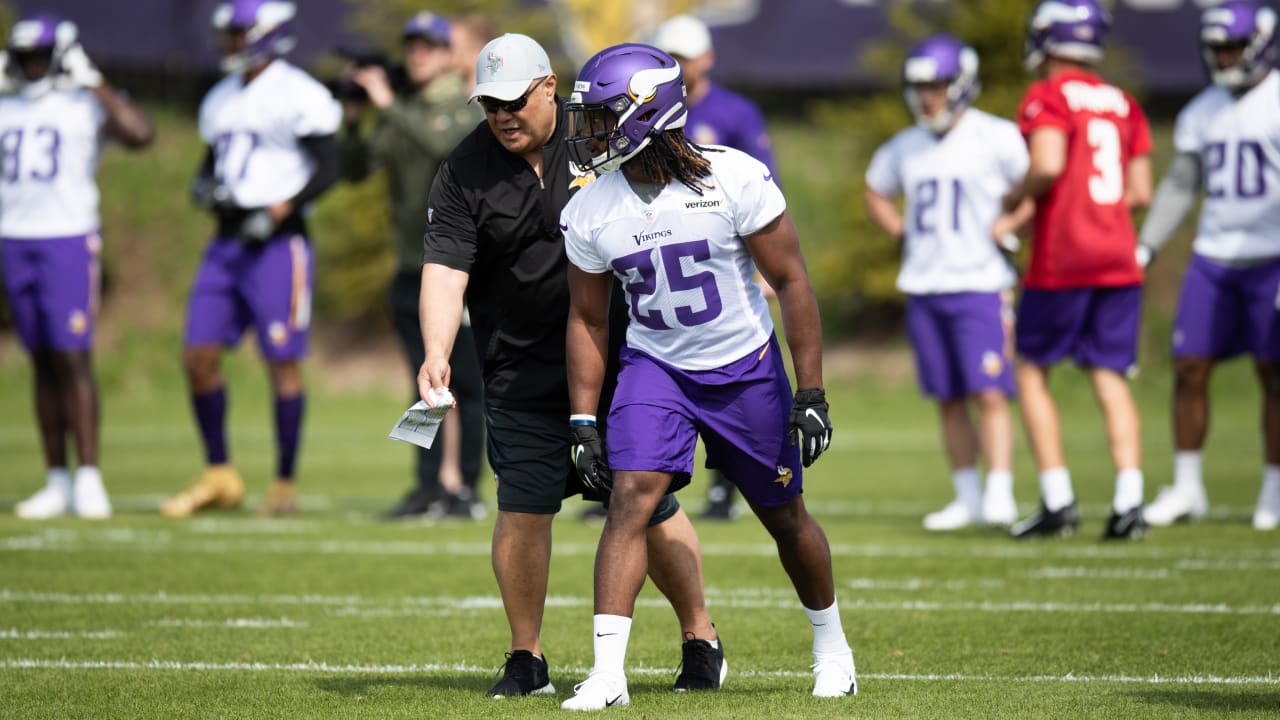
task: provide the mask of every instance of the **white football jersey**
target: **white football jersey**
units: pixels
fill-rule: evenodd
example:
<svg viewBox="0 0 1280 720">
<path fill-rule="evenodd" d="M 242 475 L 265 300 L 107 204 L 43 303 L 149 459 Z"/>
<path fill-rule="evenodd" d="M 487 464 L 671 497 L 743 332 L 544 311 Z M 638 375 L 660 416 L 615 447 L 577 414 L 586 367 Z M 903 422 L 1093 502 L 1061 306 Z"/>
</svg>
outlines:
<svg viewBox="0 0 1280 720">
<path fill-rule="evenodd" d="M 0 237 L 19 239 L 57 238 L 92 233 L 99 229 L 99 193 L 95 180 L 106 113 L 97 99 L 88 89 L 52 90 L 34 99 L 20 95 L 0 95 Z"/>
<path fill-rule="evenodd" d="M 1178 114 L 1174 139 L 1176 152 L 1197 154 L 1200 158 L 1205 198 L 1200 212 L 1198 231 L 1193 246 L 1195 252 L 1208 258 L 1223 261 L 1253 260 L 1280 256 L 1280 71 L 1272 70 L 1259 85 L 1238 98 L 1216 84 L 1204 89 Z"/>
<path fill-rule="evenodd" d="M 1001 211 L 1001 198 L 1025 175 L 1029 162 L 1026 144 L 1015 124 L 973 108 L 966 109 L 954 127 L 941 137 L 916 124 L 897 133 L 876 151 L 865 175 L 868 187 L 889 198 L 904 196 L 904 250 L 897 286 L 903 292 L 913 294 L 996 291 L 1011 287 L 1017 278 L 992 241 L 991 227 Z"/>
<path fill-rule="evenodd" d="M 314 161 L 298 142 L 299 137 L 333 134 L 339 129 L 342 108 L 328 90 L 304 71 L 278 58 L 270 64 L 246 86 L 241 73 L 229 74 L 213 87 L 202 102 L 199 115 L 199 135 L 215 150 L 215 175 L 230 191 L 235 203 L 241 207 L 252 208 L 269 206 L 293 197 L 306 185 L 314 170 Z"/>
<path fill-rule="evenodd" d="M 667 185 L 653 202 L 646 205 L 629 185 L 621 170 L 602 175 L 571 198 L 561 215 L 568 260 L 588 273 L 613 272 L 624 283 L 630 315 L 626 344 L 681 369 L 697 371 L 721 367 L 761 347 L 774 331 L 767 303 L 754 279 L 756 268 L 742 238 L 761 230 L 785 211 L 785 201 L 766 166 L 745 153 L 727 147 L 713 146 L 721 152 L 707 152 L 713 171 L 701 196 L 677 182 Z"/>
</svg>

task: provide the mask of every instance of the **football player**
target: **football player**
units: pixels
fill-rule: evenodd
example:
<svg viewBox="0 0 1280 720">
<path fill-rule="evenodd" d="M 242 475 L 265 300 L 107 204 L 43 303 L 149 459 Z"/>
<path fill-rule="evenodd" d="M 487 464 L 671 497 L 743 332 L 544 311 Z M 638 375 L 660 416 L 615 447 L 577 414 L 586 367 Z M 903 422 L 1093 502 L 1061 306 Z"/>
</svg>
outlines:
<svg viewBox="0 0 1280 720">
<path fill-rule="evenodd" d="M 212 18 L 227 75 L 208 92 L 199 109 L 199 134 L 210 147 L 193 187 L 194 198 L 214 214 L 218 228 L 203 257 L 191 291 L 185 335 L 184 364 L 208 467 L 190 488 L 161 504 L 166 516 L 182 517 L 208 506 L 236 506 L 244 498 L 244 485 L 230 461 L 225 432 L 227 397 L 219 367 L 223 349 L 235 345 L 249 324 L 255 327 L 258 345 L 268 367 L 274 396 L 278 451 L 276 476 L 260 512 L 275 515 L 297 511 L 293 480 L 304 406 L 300 361 L 307 351 L 313 264 L 304 218 L 308 206 L 338 177 L 338 152 L 335 135 L 341 120 L 340 106 L 324 86 L 281 57 L 293 47 L 292 25 L 296 5 L 280 0 L 234 0 L 217 5 Z"/>
<path fill-rule="evenodd" d="M 1028 163 L 1026 146 L 1015 124 L 969 107 L 979 90 L 977 52 L 952 36 L 935 34 L 910 49 L 903 66 L 904 95 L 916 124 L 899 132 L 876 151 L 866 174 L 865 200 L 872 220 L 903 244 L 903 261 L 896 285 L 908 295 L 907 323 L 922 393 L 936 399 L 956 497 L 948 506 L 923 518 L 928 530 L 952 530 L 981 522 L 1007 526 L 1017 518 L 1012 488 L 1013 429 L 1007 397 L 1013 395 L 1011 289 L 1017 277 L 991 237 L 1003 195 L 1024 176 Z M 985 493 L 977 465 L 980 450 L 987 469 Z M 978 409 L 981 429 L 976 429 L 969 415 L 970 404 Z M 905 196 L 905 212 L 898 211 L 897 196 Z"/>
<path fill-rule="evenodd" d="M 59 516 L 71 511 L 82 517 L 105 518 L 112 512 L 98 466 L 99 402 L 91 355 L 100 281 L 99 192 L 94 178 L 104 138 L 113 139 L 130 148 L 142 148 L 153 139 L 151 121 L 137 106 L 108 84 L 79 44 L 76 25 L 51 14 L 26 15 L 11 28 L 7 50 L 0 53 L 0 246 L 7 299 L 21 342 L 31 355 L 35 378 L 35 405 L 46 467 L 46 486 L 14 508 L 18 517 L 38 519 Z M 67 435 L 74 441 L 77 466 L 72 477 L 67 450 Z"/>
<path fill-rule="evenodd" d="M 1050 368 L 1068 357 L 1086 370 L 1104 417 L 1116 478 L 1112 509 L 1102 538 L 1141 538 L 1144 533 L 1139 417 L 1126 378 L 1136 362 L 1143 274 L 1135 258 L 1136 239 L 1130 213 L 1151 201 L 1150 132 L 1144 112 L 1128 94 L 1101 79 L 1092 68 L 1101 58 L 1110 16 L 1096 0 L 1041 0 L 1030 15 L 1025 58 L 1027 68 L 1041 75 L 1024 96 L 1017 119 L 1029 146 L 1030 169 L 1004 200 L 1005 211 L 1013 212 L 1030 198 L 1035 206 L 1030 262 L 1016 319 L 1017 381 L 1023 418 L 1040 474 L 1041 504 L 1039 511 L 1010 529 L 1013 537 L 1070 534 L 1078 528 L 1077 504 L 1063 452 L 1057 409 L 1047 383 Z"/>
<path fill-rule="evenodd" d="M 808 467 L 829 445 L 832 427 L 822 384 L 820 323 L 817 304 L 784 199 L 765 165 L 736 149 L 693 145 L 685 136 L 685 90 L 678 63 L 660 49 L 628 43 L 603 50 L 583 65 L 568 105 L 570 151 L 575 163 L 599 177 L 571 199 L 560 217 L 568 257 L 571 300 L 566 340 L 576 463 L 586 482 L 598 482 L 602 462 L 612 469 L 612 496 L 595 564 L 594 669 L 562 708 L 596 711 L 630 702 L 624 664 L 636 597 L 646 572 L 645 524 L 664 494 L 689 483 L 697 438 L 705 442 L 708 466 L 725 469 L 772 537 L 813 628 L 814 696 L 842 696 L 856 693 L 854 659 L 841 627 L 826 536 L 803 502 L 801 464 Z M 613 275 L 623 282 L 630 316 L 616 390 L 608 415 L 607 462 L 594 415 L 605 373 L 609 335 L 607 315 Z M 757 266 L 777 292 L 799 387 L 794 399 L 765 298 L 753 278 Z M 724 668 L 718 639 L 707 643 L 705 662 Z"/>
<path fill-rule="evenodd" d="M 1179 113 L 1174 131 L 1176 156 L 1160 185 L 1140 235 L 1139 257 L 1145 264 L 1165 243 L 1205 190 L 1192 257 L 1184 277 L 1171 343 L 1176 377 L 1173 412 L 1175 455 L 1174 485 L 1164 488 L 1147 509 L 1146 518 L 1151 525 L 1167 525 L 1180 518 L 1203 518 L 1208 505 L 1202 479 L 1202 451 L 1208 427 L 1208 379 L 1216 363 L 1246 352 L 1252 355 L 1262 391 L 1264 450 L 1262 486 L 1252 523 L 1259 530 L 1275 529 L 1280 521 L 1280 316 L 1276 303 L 1280 301 L 1280 92 L 1280 72 L 1275 71 L 1277 12 L 1252 0 L 1230 0 L 1203 12 L 1200 30 L 1202 57 L 1213 81 Z"/>
</svg>

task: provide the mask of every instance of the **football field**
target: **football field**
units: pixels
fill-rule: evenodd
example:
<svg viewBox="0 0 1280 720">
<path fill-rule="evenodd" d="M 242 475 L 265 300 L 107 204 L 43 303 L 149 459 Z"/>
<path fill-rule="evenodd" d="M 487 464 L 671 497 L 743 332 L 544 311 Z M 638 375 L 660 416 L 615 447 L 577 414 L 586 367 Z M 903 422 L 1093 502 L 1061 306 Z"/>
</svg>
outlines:
<svg viewBox="0 0 1280 720">
<path fill-rule="evenodd" d="M 492 480 L 481 480 L 491 514 L 484 522 L 383 523 L 375 517 L 407 487 L 411 450 L 384 438 L 404 402 L 386 390 L 333 389 L 314 376 L 301 463 L 302 514 L 272 521 L 252 515 L 272 471 L 272 426 L 264 381 L 250 350 L 229 362 L 232 453 L 252 492 L 245 508 L 179 521 L 160 518 L 155 506 L 198 472 L 201 456 L 176 366 L 147 379 L 113 366 L 104 370 L 103 470 L 117 513 L 109 521 L 18 521 L 10 508 L 43 482 L 25 363 L 13 355 L 0 372 L 0 715 L 7 718 L 308 718 L 563 717 L 559 704 L 591 666 L 591 571 L 599 526 L 581 523 L 576 500 L 558 518 L 543 640 L 557 694 L 496 702 L 483 697 L 502 664 L 509 634 L 487 556 L 492 520 Z M 707 694 L 671 693 L 681 641 L 674 615 L 651 585 L 640 596 L 628 657 L 632 705 L 609 714 L 633 717 L 1083 718 L 1276 717 L 1280 714 L 1280 534 L 1255 532 L 1249 525 L 1260 473 L 1257 390 L 1249 366 L 1237 361 L 1214 378 L 1213 425 L 1205 463 L 1212 515 L 1202 523 L 1155 530 L 1144 543 L 1098 543 L 1111 495 L 1112 476 L 1099 414 L 1081 374 L 1064 368 L 1054 378 L 1083 519 L 1080 536 L 1060 541 L 1014 542 L 992 529 L 926 534 L 919 519 L 951 498 L 933 409 L 917 397 L 912 381 L 879 374 L 829 380 L 835 444 L 805 477 L 807 502 L 829 535 L 845 629 L 856 654 L 860 691 L 853 699 L 810 698 L 810 631 L 766 533 L 749 516 L 728 524 L 694 520 L 703 544 L 708 604 L 723 639 L 730 672 L 723 691 Z M 1170 478 L 1167 371 L 1156 366 L 1134 382 L 1143 412 L 1148 499 Z M 1015 488 L 1024 515 L 1039 496 L 1021 431 Z M 701 508 L 705 475 L 680 496 L 693 515 Z"/>
</svg>

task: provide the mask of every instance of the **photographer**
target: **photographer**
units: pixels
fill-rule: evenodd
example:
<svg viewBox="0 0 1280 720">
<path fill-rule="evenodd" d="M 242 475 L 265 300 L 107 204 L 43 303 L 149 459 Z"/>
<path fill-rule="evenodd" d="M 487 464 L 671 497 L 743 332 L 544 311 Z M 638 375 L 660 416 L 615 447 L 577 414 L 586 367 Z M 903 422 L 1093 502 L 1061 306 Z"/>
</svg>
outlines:
<svg viewBox="0 0 1280 720">
<path fill-rule="evenodd" d="M 430 185 L 440 162 L 481 119 L 475 109 L 467 105 L 468 91 L 464 79 L 453 71 L 454 59 L 450 43 L 451 24 L 442 16 L 421 11 L 408 19 L 403 30 L 405 88 L 397 93 L 385 67 L 372 63 L 352 66 L 344 76 L 367 94 L 367 102 L 354 93 L 343 93 L 346 130 L 341 141 L 342 176 L 349 181 L 363 181 L 379 168 L 386 169 L 397 270 L 389 292 L 394 322 L 414 377 L 425 359 L 417 306 L 421 286 L 422 244 Z M 418 448 L 416 488 L 386 514 L 389 519 L 437 514 L 467 518 L 480 517 L 484 507 L 474 500 L 482 452 L 483 420 L 479 371 L 468 326 L 462 327 L 452 360 L 458 408 L 446 421 L 442 437 L 430 450 Z M 376 128 L 368 139 L 360 136 L 359 120 L 368 106 L 378 114 Z"/>
</svg>

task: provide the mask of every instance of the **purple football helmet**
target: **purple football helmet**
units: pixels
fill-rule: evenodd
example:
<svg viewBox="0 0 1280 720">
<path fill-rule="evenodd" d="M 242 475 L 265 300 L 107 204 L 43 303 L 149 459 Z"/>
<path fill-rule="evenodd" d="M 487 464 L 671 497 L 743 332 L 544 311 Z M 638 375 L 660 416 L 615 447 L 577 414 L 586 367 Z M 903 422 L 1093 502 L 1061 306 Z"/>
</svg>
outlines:
<svg viewBox="0 0 1280 720">
<path fill-rule="evenodd" d="M 938 34 L 927 38 L 916 45 L 908 52 L 903 68 L 904 98 L 917 124 L 936 133 L 942 133 L 950 127 L 958 113 L 970 105 L 981 89 L 977 75 L 979 60 L 976 51 L 953 36 Z M 946 83 L 947 107 L 936 116 L 930 117 L 925 114 L 916 86 L 928 83 Z"/>
<path fill-rule="evenodd" d="M 588 60 L 579 74 L 567 107 L 569 123 L 568 145 L 571 158 L 583 171 L 610 172 L 648 146 L 654 136 L 667 130 L 683 128 L 686 120 L 685 88 L 679 64 L 669 54 L 648 45 L 627 43 L 606 48 Z"/>
<path fill-rule="evenodd" d="M 14 24 L 9 32 L 8 45 L 9 59 L 3 70 L 11 83 L 25 94 L 31 96 L 42 94 L 52 88 L 54 79 L 61 71 L 61 59 L 63 54 L 77 42 L 78 30 L 74 23 L 51 13 L 40 13 L 25 16 Z M 28 80 L 19 67 L 23 54 L 50 53 L 49 69 L 43 77 L 36 80 Z"/>
<path fill-rule="evenodd" d="M 1203 60 L 1215 84 L 1233 90 L 1250 87 L 1265 76 L 1275 62 L 1277 49 L 1276 41 L 1277 11 L 1250 0 L 1229 0 L 1203 12 L 1201 19 L 1200 41 Z M 1219 68 L 1215 55 L 1215 49 L 1224 46 L 1242 47 L 1243 53 L 1238 63 L 1226 68 Z"/>
<path fill-rule="evenodd" d="M 1098 62 L 1103 55 L 1102 44 L 1111 24 L 1111 17 L 1105 8 L 1095 0 L 1040 0 L 1029 19 L 1024 54 L 1025 67 L 1029 70 L 1036 70 L 1049 56 L 1090 64 Z"/>
<path fill-rule="evenodd" d="M 220 32 L 237 30 L 245 32 L 246 42 L 245 47 L 235 54 L 224 57 L 221 64 L 223 71 L 228 73 L 239 72 L 275 57 L 283 56 L 293 49 L 297 41 L 292 32 L 292 22 L 296 14 L 296 4 L 283 0 L 231 0 L 221 3 L 216 7 L 211 19 L 213 27 Z"/>
</svg>

